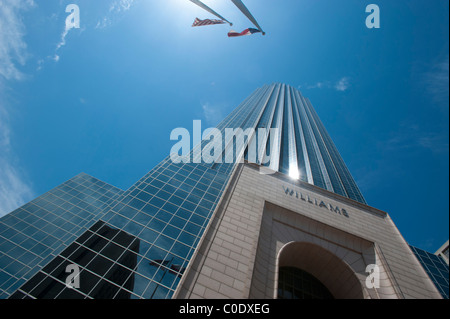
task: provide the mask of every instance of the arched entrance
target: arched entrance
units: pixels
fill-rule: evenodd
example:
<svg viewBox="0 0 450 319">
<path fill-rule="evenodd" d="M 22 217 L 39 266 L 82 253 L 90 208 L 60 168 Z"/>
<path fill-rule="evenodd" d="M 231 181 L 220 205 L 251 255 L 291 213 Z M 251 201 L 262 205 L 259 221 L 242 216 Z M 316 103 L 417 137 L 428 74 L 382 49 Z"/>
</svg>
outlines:
<svg viewBox="0 0 450 319">
<path fill-rule="evenodd" d="M 363 289 L 359 280 L 350 266 L 331 252 L 322 247 L 315 244 L 304 242 L 292 242 L 287 244 L 281 249 L 278 259 L 278 285 L 277 298 L 300 298 L 328 299 L 332 298 L 339 299 L 364 299 Z"/>
</svg>

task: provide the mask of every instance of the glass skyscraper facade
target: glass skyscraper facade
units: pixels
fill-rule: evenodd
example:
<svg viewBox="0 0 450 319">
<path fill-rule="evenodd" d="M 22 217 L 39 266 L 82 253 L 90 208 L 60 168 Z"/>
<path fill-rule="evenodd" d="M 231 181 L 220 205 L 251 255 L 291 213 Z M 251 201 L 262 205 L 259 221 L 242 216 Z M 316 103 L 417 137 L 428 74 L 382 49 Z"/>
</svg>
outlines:
<svg viewBox="0 0 450 319">
<path fill-rule="evenodd" d="M 32 277 L 101 217 L 101 213 L 122 196 L 123 191 L 85 174 L 80 174 L 0 219 L 0 299 L 6 298 Z"/>
<path fill-rule="evenodd" d="M 413 246 L 409 246 L 417 258 L 432 281 L 444 299 L 449 299 L 449 268 L 448 264 L 444 261 L 442 257 L 436 255 L 419 248 Z"/>
<path fill-rule="evenodd" d="M 84 174 L 78 176 L 0 219 L 0 298 L 45 298 L 166 299 L 172 297 L 237 166 L 237 159 L 242 158 L 359 202 L 366 203 L 344 162 L 309 101 L 295 88 L 282 84 L 273 84 L 259 88 L 217 126 L 222 143 L 216 161 L 210 163 L 203 160 L 201 150 L 209 144 L 206 139 L 191 151 L 188 162 L 174 163 L 169 156 L 125 192 Z M 70 264 L 79 267 L 80 288 L 74 289 L 66 286 L 67 268 Z M 256 133 L 245 136 L 242 132 L 230 137 L 226 132 L 229 128 Z M 252 157 L 251 149 L 256 149 L 261 156 Z M 259 136 L 258 128 L 271 133 Z M 229 149 L 233 151 L 231 161 L 227 158 Z M 244 143 L 237 143 L 240 138 Z"/>
</svg>

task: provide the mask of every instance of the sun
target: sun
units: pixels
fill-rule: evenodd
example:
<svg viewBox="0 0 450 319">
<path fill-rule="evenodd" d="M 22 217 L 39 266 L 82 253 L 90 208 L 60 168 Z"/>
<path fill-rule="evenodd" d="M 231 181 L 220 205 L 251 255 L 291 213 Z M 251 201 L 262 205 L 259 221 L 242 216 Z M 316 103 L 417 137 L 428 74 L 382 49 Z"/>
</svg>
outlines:
<svg viewBox="0 0 450 319">
<path fill-rule="evenodd" d="M 163 2 L 165 7 L 166 5 L 172 12 L 178 16 L 181 15 L 182 17 L 186 17 L 188 16 L 192 18 L 192 17 L 196 18 L 194 16 L 199 14 L 199 11 L 201 14 L 201 9 L 189 0 L 164 0 Z"/>
</svg>

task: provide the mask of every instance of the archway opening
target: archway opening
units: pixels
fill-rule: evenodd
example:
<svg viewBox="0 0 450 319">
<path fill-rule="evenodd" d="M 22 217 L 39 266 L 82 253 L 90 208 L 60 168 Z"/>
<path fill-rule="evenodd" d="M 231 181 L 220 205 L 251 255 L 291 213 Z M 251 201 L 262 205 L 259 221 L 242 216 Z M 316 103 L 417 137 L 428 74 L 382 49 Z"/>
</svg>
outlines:
<svg viewBox="0 0 450 319">
<path fill-rule="evenodd" d="M 285 245 L 281 250 L 279 254 L 278 265 L 278 285 L 277 298 L 307 298 L 314 297 L 324 299 L 331 297 L 337 299 L 364 299 L 363 289 L 359 280 L 352 268 L 344 261 L 326 249 L 318 245 L 306 242 L 292 242 Z"/>
</svg>

